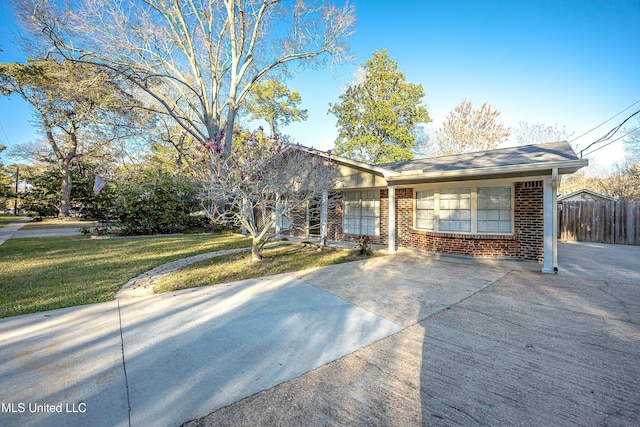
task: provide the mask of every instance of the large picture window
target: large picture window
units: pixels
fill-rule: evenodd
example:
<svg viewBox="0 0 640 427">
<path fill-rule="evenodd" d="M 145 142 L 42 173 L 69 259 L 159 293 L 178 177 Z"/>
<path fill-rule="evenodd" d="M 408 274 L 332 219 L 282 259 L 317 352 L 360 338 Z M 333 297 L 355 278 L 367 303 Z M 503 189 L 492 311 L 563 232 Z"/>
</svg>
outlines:
<svg viewBox="0 0 640 427">
<path fill-rule="evenodd" d="M 343 234 L 376 236 L 380 236 L 380 203 L 379 190 L 367 190 L 365 191 L 345 191 L 343 198 Z"/>
<path fill-rule="evenodd" d="M 446 188 L 415 191 L 415 228 L 423 230 L 460 233 L 500 234 L 508 234 L 513 232 L 513 222 L 512 186 L 502 186 L 498 187 L 480 187 Z"/>
</svg>

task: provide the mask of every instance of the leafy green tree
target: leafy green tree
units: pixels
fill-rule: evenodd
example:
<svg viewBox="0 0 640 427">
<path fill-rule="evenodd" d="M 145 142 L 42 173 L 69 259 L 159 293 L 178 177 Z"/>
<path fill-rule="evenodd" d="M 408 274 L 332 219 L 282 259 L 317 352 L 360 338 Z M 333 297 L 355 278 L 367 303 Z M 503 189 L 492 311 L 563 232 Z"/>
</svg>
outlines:
<svg viewBox="0 0 640 427">
<path fill-rule="evenodd" d="M 24 64 L 13 63 L 0 65 L 0 91 L 7 96 L 16 94 L 20 96 L 34 108 L 37 119 L 43 130 L 61 176 L 59 209 L 62 216 L 69 217 L 70 199 L 73 186 L 71 172 L 73 163 L 80 158 L 97 158 L 108 154 L 112 147 L 110 140 L 124 136 L 114 131 L 124 129 L 125 134 L 132 131 L 135 116 L 131 114 L 131 108 L 136 102 L 122 91 L 106 72 L 96 67 L 69 61 L 58 62 L 52 59 L 36 59 Z M 123 123 L 119 123 L 122 117 L 126 118 Z"/>
<path fill-rule="evenodd" d="M 58 216 L 60 201 L 60 191 L 61 171 L 53 164 L 40 162 L 28 166 L 20 165 L 21 178 L 26 184 L 27 191 L 20 194 L 20 208 L 27 212 L 42 216 Z M 70 170 L 71 178 L 74 183 L 70 195 L 70 208 L 82 208 L 84 213 L 90 217 L 100 219 L 108 204 L 105 198 L 108 192 L 104 190 L 98 195 L 93 194 L 94 174 L 82 164 L 75 161 Z"/>
<path fill-rule="evenodd" d="M 5 168 L 4 164 L 0 161 L 0 200 L 4 199 L 11 194 L 11 172 Z M 7 148 L 0 143 L 0 153 Z"/>
<path fill-rule="evenodd" d="M 337 117 L 338 136 L 335 150 L 337 154 L 361 161 L 375 164 L 413 159 L 412 150 L 416 144 L 416 128 L 419 123 L 430 122 L 426 106 L 421 102 L 424 96 L 422 85 L 407 83 L 403 72 L 399 71 L 397 63 L 390 59 L 386 49 L 373 52 L 373 57 L 362 66 L 356 79 L 340 96 L 340 104 L 330 104 L 329 112 Z"/>
<path fill-rule="evenodd" d="M 474 109 L 470 101 L 464 100 L 450 114 L 436 134 L 436 151 L 438 155 L 447 155 L 480 151 L 490 150 L 495 148 L 510 135 L 510 129 L 496 121 L 500 114 L 498 110 L 493 109 L 485 101 L 479 109 Z"/>
<path fill-rule="evenodd" d="M 305 121 L 308 117 L 307 110 L 300 109 L 298 106 L 301 102 L 301 97 L 298 91 L 290 91 L 286 85 L 276 80 L 269 80 L 264 83 L 259 83 L 255 85 L 248 98 L 247 105 L 247 110 L 251 113 L 249 120 L 264 119 L 269 125 L 271 135 L 275 135 L 281 126 L 286 126 L 294 121 Z"/>
<path fill-rule="evenodd" d="M 29 168 L 23 171 L 23 178 L 29 185 L 29 190 L 21 196 L 21 202 L 19 206 L 23 211 L 43 217 L 48 217 L 57 216 L 60 199 L 60 174 L 59 170 L 53 169 L 47 169 L 43 171 L 39 171 L 34 168 Z"/>
</svg>

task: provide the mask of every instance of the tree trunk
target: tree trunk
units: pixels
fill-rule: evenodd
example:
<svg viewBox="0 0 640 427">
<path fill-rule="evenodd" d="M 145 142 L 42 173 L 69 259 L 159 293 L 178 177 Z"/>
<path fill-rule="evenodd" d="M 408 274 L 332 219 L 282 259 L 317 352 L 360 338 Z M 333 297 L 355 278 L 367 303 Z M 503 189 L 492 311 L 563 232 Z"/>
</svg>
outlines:
<svg viewBox="0 0 640 427">
<path fill-rule="evenodd" d="M 224 139 L 224 148 L 223 152 L 225 161 L 229 160 L 231 156 L 233 135 L 233 130 L 237 109 L 235 105 L 235 99 L 229 105 L 225 132 Z"/>
<path fill-rule="evenodd" d="M 72 188 L 72 184 L 71 173 L 69 164 L 62 164 L 62 182 L 61 189 L 60 212 L 60 216 L 65 217 L 69 217 L 70 215 L 69 211 L 70 207 L 70 197 Z"/>
<path fill-rule="evenodd" d="M 253 239 L 252 244 L 251 262 L 255 262 L 262 261 L 262 257 L 260 251 L 261 247 L 259 239 Z"/>
</svg>

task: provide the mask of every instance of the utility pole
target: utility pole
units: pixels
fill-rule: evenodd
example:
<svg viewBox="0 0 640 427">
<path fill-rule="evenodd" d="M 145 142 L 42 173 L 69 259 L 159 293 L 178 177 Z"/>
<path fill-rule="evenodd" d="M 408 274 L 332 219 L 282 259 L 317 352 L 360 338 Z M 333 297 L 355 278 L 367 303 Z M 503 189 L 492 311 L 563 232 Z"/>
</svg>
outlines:
<svg viewBox="0 0 640 427">
<path fill-rule="evenodd" d="M 16 171 L 15 190 L 14 215 L 18 217 L 18 201 L 19 197 L 18 195 L 19 175 L 19 166 L 16 166 Z"/>
</svg>

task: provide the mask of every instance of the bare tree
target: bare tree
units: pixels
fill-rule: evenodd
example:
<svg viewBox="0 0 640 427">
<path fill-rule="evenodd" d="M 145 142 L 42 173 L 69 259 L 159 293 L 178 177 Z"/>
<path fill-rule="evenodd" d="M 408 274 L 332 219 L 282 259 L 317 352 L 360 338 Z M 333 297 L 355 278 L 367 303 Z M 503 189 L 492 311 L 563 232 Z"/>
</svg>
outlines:
<svg viewBox="0 0 640 427">
<path fill-rule="evenodd" d="M 628 163 L 635 163 L 640 164 L 640 118 L 638 118 L 638 124 L 624 129 L 626 133 L 624 141 L 625 158 Z"/>
<path fill-rule="evenodd" d="M 615 163 L 612 167 L 611 171 L 608 175 L 596 178 L 597 183 L 600 191 L 621 201 L 631 201 L 640 200 L 640 164 L 623 164 Z"/>
<path fill-rule="evenodd" d="M 513 130 L 513 132 L 519 145 L 526 145 L 551 142 L 566 141 L 575 133 L 573 132 L 568 133 L 565 126 L 559 129 L 558 124 L 551 126 L 542 123 L 538 123 L 530 125 L 526 122 L 519 122 L 519 127 Z"/>
<path fill-rule="evenodd" d="M 324 197 L 325 209 L 330 209 L 337 199 L 333 194 L 330 198 L 329 191 L 339 186 L 337 171 L 328 155 L 302 146 L 284 144 L 278 136 L 268 137 L 262 132 L 237 136 L 229 162 L 224 159 L 222 146 L 213 141 L 199 147 L 202 157 L 202 168 L 195 173 L 200 179 L 204 193 L 202 198 L 209 201 L 205 208 L 211 221 L 245 227 L 252 238 L 252 261 L 262 260 L 260 250 L 270 236 L 270 230 L 280 221 L 287 219 L 285 228 L 295 227 L 301 223 L 295 220 L 296 214 L 309 209 L 316 210 L 311 214 L 318 216 Z M 218 200 L 226 200 L 225 206 L 219 205 Z"/>
<path fill-rule="evenodd" d="M 352 33 L 355 20 L 353 6 L 336 7 L 327 0 L 301 1 L 255 0 L 79 0 L 71 7 L 54 0 L 13 0 L 23 27 L 30 30 L 33 38 L 45 38 L 52 51 L 71 59 L 99 64 L 125 77 L 147 96 L 147 108 L 168 115 L 191 136 L 202 143 L 223 141 L 223 156 L 228 160 L 232 149 L 232 137 L 236 115 L 244 100 L 255 84 L 268 74 L 293 72 L 293 65 L 320 66 L 329 58 L 337 63 L 348 59 L 347 39 Z"/>
<path fill-rule="evenodd" d="M 510 129 L 496 121 L 500 114 L 499 110 L 492 110 L 490 105 L 485 103 L 478 109 L 474 109 L 470 101 L 464 100 L 450 114 L 436 134 L 436 150 L 439 155 L 446 155 L 488 150 L 493 149 L 510 135 Z"/>
</svg>

